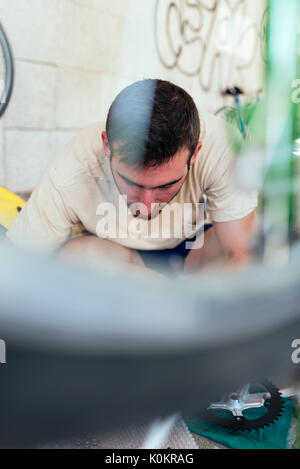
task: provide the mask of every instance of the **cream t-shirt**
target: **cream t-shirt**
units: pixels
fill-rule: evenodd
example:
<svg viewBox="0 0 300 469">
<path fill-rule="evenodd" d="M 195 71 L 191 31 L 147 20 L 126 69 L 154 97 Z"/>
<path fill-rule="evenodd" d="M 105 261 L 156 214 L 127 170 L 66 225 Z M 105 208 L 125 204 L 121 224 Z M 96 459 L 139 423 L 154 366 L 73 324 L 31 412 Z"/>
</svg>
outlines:
<svg viewBox="0 0 300 469">
<path fill-rule="evenodd" d="M 191 216 L 187 226 L 185 216 L 177 210 L 185 204 L 197 204 L 203 201 L 203 196 L 206 195 L 208 216 L 211 221 L 223 222 L 241 219 L 253 211 L 257 206 L 258 196 L 256 191 L 244 191 L 237 187 L 233 179 L 234 158 L 228 140 L 225 122 L 211 114 L 200 112 L 201 134 L 202 147 L 181 189 L 156 218 L 155 231 L 151 221 L 134 218 L 128 209 L 124 218 L 124 197 L 119 193 L 112 174 L 109 160 L 104 154 L 101 133 L 105 127 L 100 123 L 94 124 L 82 131 L 53 158 L 27 203 L 8 231 L 7 236 L 12 243 L 20 248 L 37 250 L 47 253 L 54 251 L 74 236 L 75 232 L 87 231 L 102 238 L 106 238 L 130 248 L 145 250 L 161 250 L 175 247 L 198 230 L 204 223 L 203 217 L 196 220 L 196 211 L 188 212 Z M 178 231 L 178 223 L 184 225 L 180 234 Z M 176 221 L 176 230 L 170 228 Z M 165 215 L 167 210 L 171 217 Z"/>
</svg>

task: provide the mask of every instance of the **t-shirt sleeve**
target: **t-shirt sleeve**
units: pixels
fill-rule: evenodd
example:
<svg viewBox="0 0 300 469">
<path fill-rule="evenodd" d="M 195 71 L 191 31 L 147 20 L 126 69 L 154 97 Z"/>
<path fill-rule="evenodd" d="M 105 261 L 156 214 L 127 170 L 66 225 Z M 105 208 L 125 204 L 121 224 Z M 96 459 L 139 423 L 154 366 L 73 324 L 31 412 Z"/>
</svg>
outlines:
<svg viewBox="0 0 300 469">
<path fill-rule="evenodd" d="M 254 190 L 249 190 L 243 189 L 238 185 L 234 169 L 235 167 L 236 159 L 230 147 L 225 138 L 216 139 L 214 146 L 212 145 L 211 150 L 207 184 L 205 191 L 207 198 L 207 208 L 211 221 L 222 222 L 237 220 L 243 218 L 248 215 L 257 208 L 258 202 L 258 191 Z"/>
<path fill-rule="evenodd" d="M 66 242 L 71 235 L 72 227 L 76 222 L 74 213 L 66 205 L 64 201 L 63 193 L 56 188 L 48 172 L 46 172 L 33 192 L 31 197 L 10 228 L 7 233 L 7 237 L 14 246 L 23 249 L 38 252 L 42 254 L 49 254 L 57 249 Z"/>
</svg>

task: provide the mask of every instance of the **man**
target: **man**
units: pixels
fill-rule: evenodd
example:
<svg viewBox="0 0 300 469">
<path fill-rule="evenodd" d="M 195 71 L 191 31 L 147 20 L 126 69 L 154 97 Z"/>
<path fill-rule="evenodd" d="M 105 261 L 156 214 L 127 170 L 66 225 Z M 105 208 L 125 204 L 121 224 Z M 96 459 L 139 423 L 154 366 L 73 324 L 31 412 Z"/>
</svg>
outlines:
<svg viewBox="0 0 300 469">
<path fill-rule="evenodd" d="M 167 81 L 150 79 L 137 82 L 126 88 L 116 97 L 109 110 L 105 132 L 100 124 L 93 125 L 80 133 L 53 159 L 25 207 L 7 233 L 8 239 L 16 246 L 38 249 L 47 252 L 59 251 L 63 257 L 70 256 L 86 263 L 101 263 L 104 253 L 113 261 L 137 266 L 155 268 L 155 259 L 165 259 L 168 263 L 172 254 L 179 255 L 187 272 L 199 269 L 204 263 L 221 255 L 232 264 L 242 264 L 248 257 L 248 243 L 254 227 L 257 193 L 245 192 L 235 186 L 232 176 L 234 161 L 227 138 L 224 122 L 211 114 L 199 113 L 191 96 L 181 88 Z M 203 232 L 204 218 L 199 217 L 198 204 L 203 202 L 205 196 L 207 201 L 207 210 L 211 223 L 205 225 L 205 243 L 197 249 L 187 249 L 186 239 Z M 178 207 L 193 206 L 187 230 L 184 216 L 178 212 Z M 178 236 L 178 227 L 183 229 Z M 157 230 L 153 230 L 155 220 Z"/>
</svg>

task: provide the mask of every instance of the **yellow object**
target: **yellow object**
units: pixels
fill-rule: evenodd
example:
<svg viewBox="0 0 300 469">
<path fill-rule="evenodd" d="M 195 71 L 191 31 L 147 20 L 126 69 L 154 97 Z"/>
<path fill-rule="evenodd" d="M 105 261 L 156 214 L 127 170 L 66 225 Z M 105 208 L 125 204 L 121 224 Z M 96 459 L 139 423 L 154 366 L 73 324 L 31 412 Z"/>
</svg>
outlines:
<svg viewBox="0 0 300 469">
<path fill-rule="evenodd" d="M 19 213 L 25 205 L 25 201 L 21 198 L 15 194 L 0 186 L 0 225 L 4 226 L 7 230 L 9 228 Z"/>
</svg>

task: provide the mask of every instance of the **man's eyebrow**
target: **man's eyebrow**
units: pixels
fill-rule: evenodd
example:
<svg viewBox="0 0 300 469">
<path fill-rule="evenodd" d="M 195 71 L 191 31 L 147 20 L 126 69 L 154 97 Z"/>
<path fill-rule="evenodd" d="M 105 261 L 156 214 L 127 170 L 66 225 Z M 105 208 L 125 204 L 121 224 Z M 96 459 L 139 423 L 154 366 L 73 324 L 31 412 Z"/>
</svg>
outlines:
<svg viewBox="0 0 300 469">
<path fill-rule="evenodd" d="M 182 180 L 183 176 L 182 177 L 178 179 L 162 185 L 158 186 L 156 186 L 150 189 L 157 189 L 167 187 L 175 184 L 181 180 Z M 144 186 L 140 185 L 129 179 L 123 175 L 118 172 L 120 171 L 117 171 L 120 177 L 124 180 L 132 185 L 134 185 L 141 188 L 144 188 Z"/>
</svg>

